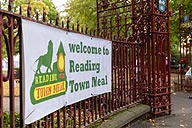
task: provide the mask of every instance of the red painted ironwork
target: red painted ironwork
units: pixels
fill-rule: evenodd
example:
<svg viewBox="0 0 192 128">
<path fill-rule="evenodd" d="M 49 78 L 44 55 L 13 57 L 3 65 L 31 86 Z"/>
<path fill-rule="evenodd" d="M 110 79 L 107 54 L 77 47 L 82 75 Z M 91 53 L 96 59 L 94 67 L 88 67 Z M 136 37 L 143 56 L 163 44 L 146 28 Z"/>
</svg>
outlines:
<svg viewBox="0 0 192 128">
<path fill-rule="evenodd" d="M 152 41 L 151 47 L 152 47 L 151 51 L 152 57 L 152 73 L 151 86 L 152 84 L 151 94 L 149 94 L 152 99 L 151 105 L 153 114 L 156 115 L 164 113 L 166 113 L 170 114 L 171 112 L 171 98 L 170 73 L 170 64 L 169 62 L 168 65 L 167 71 L 165 65 L 166 57 L 168 57 L 168 63 L 170 58 L 170 32 L 169 25 L 170 27 L 169 20 L 169 15 L 170 17 L 169 8 L 169 4 L 167 0 L 166 3 L 166 8 L 164 13 L 160 12 L 158 8 L 158 1 L 152 0 L 151 2 L 152 6 L 151 13 L 150 12 L 151 26 L 151 34 L 152 38 L 151 43 Z M 166 52 L 166 48 L 168 49 Z"/>
<path fill-rule="evenodd" d="M 39 127 L 43 127 L 47 128 L 52 127 L 80 127 L 89 125 L 100 119 L 103 119 L 107 116 L 130 106 L 136 103 L 142 102 L 150 105 L 152 109 L 152 113 L 155 115 L 163 113 L 171 113 L 170 82 L 170 69 L 166 73 L 165 61 L 166 55 L 170 59 L 169 55 L 170 53 L 169 49 L 170 45 L 169 38 L 169 11 L 168 0 L 166 12 L 162 14 L 157 10 L 157 1 L 141 0 L 133 0 L 129 1 L 125 0 L 97 0 L 97 30 L 88 33 L 88 26 L 83 30 L 77 22 L 77 26 L 70 25 L 70 21 L 68 18 L 66 22 L 62 21 L 61 27 L 58 14 L 56 19 L 48 19 L 47 14 L 44 9 L 42 17 L 37 11 L 35 16 L 31 16 L 31 10 L 30 3 L 28 3 L 27 16 L 22 18 L 65 30 L 79 33 L 108 39 L 112 40 L 112 92 L 104 94 L 98 96 L 94 95 L 90 98 L 65 107 L 29 125 L 30 128 Z M 0 70 L 0 116 L 0 127 L 4 128 L 4 121 L 3 114 L 4 110 L 3 93 L 3 81 L 9 81 L 10 89 L 10 118 L 11 122 L 10 127 L 12 128 L 16 127 L 15 116 L 14 78 L 14 71 L 13 56 L 15 52 L 15 47 L 19 45 L 20 62 L 22 62 L 22 57 L 21 45 L 22 40 L 21 21 L 22 14 L 20 6 L 20 10 L 19 15 L 12 12 L 12 1 L 9 1 L 9 6 L 8 11 L 0 9 L 0 60 L 4 59 L 3 58 L 3 48 L 5 45 L 8 59 L 8 71 L 5 76 L 1 66 Z M 23 105 L 24 98 L 22 82 L 20 82 L 20 93 L 19 98 L 20 112 L 20 118 L 19 127 L 23 127 Z M 22 63 L 20 63 L 20 73 L 22 73 Z M 22 81 L 22 76 L 18 77 Z M 0 61 L 0 65 L 3 63 Z"/>
<path fill-rule="evenodd" d="M 129 44 L 131 48 L 131 57 L 122 58 L 123 54 L 121 54 L 121 51 L 118 51 L 119 55 L 113 57 L 114 62 L 113 66 L 119 63 L 118 68 L 121 68 L 115 73 L 121 76 L 122 79 L 115 79 L 115 83 L 119 83 L 114 87 L 118 90 L 114 90 L 111 92 L 119 95 L 112 98 L 116 100 L 112 102 L 117 102 L 118 104 L 117 108 L 121 107 L 122 103 L 118 100 L 123 98 L 119 94 L 121 90 L 122 81 L 124 81 L 124 77 L 120 74 L 125 68 L 120 66 L 124 65 L 125 59 L 129 59 L 129 64 L 130 69 L 129 74 L 130 84 L 133 86 L 130 86 L 130 99 L 133 104 L 137 99 L 137 97 L 139 94 L 145 98 L 146 103 L 150 105 L 154 116 L 162 113 L 166 113 L 170 114 L 171 110 L 171 101 L 170 78 L 170 69 L 168 68 L 166 70 L 165 61 L 167 56 L 170 61 L 170 47 L 169 16 L 170 16 L 168 0 L 166 2 L 166 8 L 164 13 L 160 12 L 158 8 L 158 1 L 152 0 L 153 1 L 145 0 L 133 0 L 129 1 L 123 0 L 111 0 L 113 1 L 105 0 L 97 0 L 97 25 L 98 35 L 105 33 L 109 33 L 111 37 L 115 37 L 114 41 L 120 40 L 125 43 Z M 118 44 L 116 47 L 119 49 L 121 48 Z M 122 41 L 122 38 L 127 39 Z M 128 43 L 134 44 L 133 46 Z M 138 91 L 142 90 L 143 92 Z M 116 67 L 112 69 L 116 69 Z"/>
</svg>

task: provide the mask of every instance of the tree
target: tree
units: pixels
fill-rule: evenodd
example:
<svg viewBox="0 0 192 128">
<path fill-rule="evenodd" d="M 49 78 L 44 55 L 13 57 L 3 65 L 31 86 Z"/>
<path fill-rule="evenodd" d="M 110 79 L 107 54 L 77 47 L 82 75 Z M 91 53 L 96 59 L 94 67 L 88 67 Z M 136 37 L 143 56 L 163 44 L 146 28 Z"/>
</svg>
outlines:
<svg viewBox="0 0 192 128">
<path fill-rule="evenodd" d="M 36 14 L 37 11 L 39 15 L 39 18 L 42 18 L 43 10 L 45 10 L 48 15 L 47 14 L 47 19 L 51 19 L 54 21 L 52 21 L 54 24 L 57 15 L 58 13 L 58 11 L 57 11 L 55 6 L 52 1 L 53 0 L 30 0 L 31 11 L 31 17 L 34 18 L 35 18 Z M 20 7 L 22 8 L 22 15 L 27 16 L 27 12 L 28 2 L 29 0 L 14 0 L 12 11 L 16 13 L 19 13 Z M 3 0 L 1 6 L 2 4 L 1 8 L 5 10 L 9 9 L 8 8 L 8 1 L 10 0 Z M 3 44 L 3 51 L 2 49 L 3 53 L 3 58 L 6 58 L 7 56 L 6 48 L 5 43 L 4 43 Z M 16 42 L 16 46 L 14 50 L 16 52 L 13 54 L 18 54 L 19 52 L 19 43 L 17 39 Z M 4 29 L 5 33 L 8 33 L 8 30 L 6 29 Z M 16 33 L 17 33 L 18 30 L 13 31 Z M 4 40 L 4 38 L 3 37 L 3 42 L 6 42 Z"/>
<path fill-rule="evenodd" d="M 96 27 L 96 0 L 71 0 L 70 2 L 69 0 L 65 7 L 67 9 L 63 10 L 65 11 L 67 15 L 64 17 L 69 17 L 70 21 L 72 24 L 76 24 L 77 22 L 81 25 L 84 25 L 80 27 L 85 27 L 86 25 L 87 24 L 90 30 L 94 30 Z"/>
<path fill-rule="evenodd" d="M 38 11 L 38 14 L 42 16 L 43 12 L 44 9 L 45 11 L 48 15 L 48 19 L 50 19 L 55 20 L 56 18 L 56 16 L 58 12 L 56 9 L 55 5 L 53 4 L 52 0 L 29 0 L 31 1 L 27 0 L 14 0 L 14 11 L 18 11 L 19 10 L 18 7 L 22 7 L 22 11 L 23 15 L 25 15 L 26 17 L 27 13 L 28 3 L 30 3 L 31 9 L 31 13 L 32 17 L 36 17 L 35 16 Z"/>
<path fill-rule="evenodd" d="M 170 0 L 170 6 L 172 11 L 172 15 L 170 19 L 170 28 L 171 36 L 170 40 L 171 44 L 171 51 L 172 57 L 173 57 L 178 60 L 179 58 L 179 54 L 180 54 L 179 50 L 180 44 L 180 37 L 179 33 L 180 31 L 180 27 L 179 29 L 180 25 L 185 28 L 186 27 L 190 27 L 190 25 L 192 28 L 192 21 L 189 23 L 184 23 L 180 24 L 180 20 L 183 22 L 183 12 L 184 12 L 192 17 L 192 11 L 191 13 L 192 4 L 191 0 Z M 180 19 L 179 14 L 182 13 L 181 15 L 181 19 Z M 182 10 L 179 11 L 180 7 Z M 182 9 L 181 7 L 182 4 Z M 189 24 L 191 23 L 191 25 Z"/>
<path fill-rule="evenodd" d="M 92 30 L 96 27 L 96 4 L 95 0 L 70 0 L 72 1 L 68 1 L 65 11 L 68 14 L 65 16 L 70 18 L 72 23 L 74 24 L 78 21 L 80 24 L 84 24 L 85 26 L 85 22 Z M 181 3 L 183 6 L 183 11 L 184 11 L 192 17 L 192 13 L 191 8 L 192 8 L 192 4 L 191 0 L 170 0 L 170 7 L 172 11 L 173 14 L 170 19 L 171 39 L 170 38 L 171 46 L 171 51 L 172 57 L 176 57 L 178 60 L 179 54 L 180 39 L 179 32 L 179 8 Z M 191 24 L 182 24 L 182 26 L 191 26 L 192 23 L 191 21 Z"/>
</svg>

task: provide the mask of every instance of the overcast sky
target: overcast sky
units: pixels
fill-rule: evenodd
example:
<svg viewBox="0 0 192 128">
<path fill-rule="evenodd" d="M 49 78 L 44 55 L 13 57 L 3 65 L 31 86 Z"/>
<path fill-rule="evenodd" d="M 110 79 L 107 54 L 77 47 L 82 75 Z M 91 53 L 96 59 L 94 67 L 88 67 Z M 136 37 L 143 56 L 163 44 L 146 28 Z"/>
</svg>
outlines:
<svg viewBox="0 0 192 128">
<path fill-rule="evenodd" d="M 53 2 L 57 8 L 57 9 L 61 10 L 61 6 L 67 2 L 67 0 L 53 0 Z"/>
</svg>

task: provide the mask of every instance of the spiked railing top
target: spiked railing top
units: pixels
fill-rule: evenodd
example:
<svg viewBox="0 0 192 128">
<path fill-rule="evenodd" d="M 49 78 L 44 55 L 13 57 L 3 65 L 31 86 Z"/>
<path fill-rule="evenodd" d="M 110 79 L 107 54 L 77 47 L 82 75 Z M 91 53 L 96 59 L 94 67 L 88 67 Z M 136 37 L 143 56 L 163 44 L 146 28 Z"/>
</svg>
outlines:
<svg viewBox="0 0 192 128">
<path fill-rule="evenodd" d="M 88 35 L 95 36 L 102 38 L 119 41 L 126 40 L 127 42 L 131 43 L 130 39 L 129 38 L 129 42 L 127 36 L 122 35 L 122 33 L 120 31 L 120 26 L 123 22 L 125 29 L 125 34 L 131 26 L 128 24 L 132 23 L 127 21 L 131 18 L 129 15 L 124 15 L 124 17 L 122 17 L 122 12 L 118 12 L 118 14 L 113 15 L 113 13 L 109 15 L 108 14 L 104 15 L 99 15 L 99 16 L 102 20 L 99 22 L 103 24 L 103 26 L 93 30 L 89 30 L 88 24 L 84 25 L 85 28 L 80 27 L 80 25 L 78 21 L 77 20 L 76 25 L 72 24 L 70 26 L 70 21 L 69 17 L 65 19 L 65 22 L 60 16 L 58 12 L 55 17 L 56 18 L 51 18 L 49 13 L 47 13 L 45 8 L 42 9 L 44 10 L 32 10 L 32 7 L 30 2 L 26 3 L 27 7 L 27 8 L 25 11 L 21 6 L 16 9 L 13 9 L 13 0 L 9 0 L 8 8 L 7 12 L 10 13 L 15 14 L 19 16 L 32 21 L 42 23 L 51 26 L 55 27 L 69 31 L 77 32 Z M 117 6 L 118 3 L 112 3 L 112 5 L 109 1 L 103 0 L 101 0 L 101 1 L 98 6 L 99 6 L 100 10 L 99 8 L 98 12 L 108 11 L 113 8 L 114 9 L 119 9 L 119 5 Z M 120 1 L 119 3 L 124 4 L 126 4 L 126 8 L 128 8 L 132 5 L 129 3 L 123 3 Z M 129 9 L 125 9 L 125 12 L 129 12 L 131 10 Z M 117 28 L 116 33 L 114 33 L 114 28 Z M 17 10 L 20 12 L 13 12 L 13 10 Z M 0 11 L 2 11 L 1 9 L 0 7 Z M 112 19 L 112 15 L 114 16 Z M 101 31 L 99 30 L 104 29 Z M 39 12 L 43 11 L 42 12 L 42 13 Z M 116 22 L 116 24 L 113 23 Z M 131 36 L 129 37 L 130 38 L 131 38 Z"/>
<path fill-rule="evenodd" d="M 62 17 L 61 19 L 59 13 L 57 13 L 55 19 L 51 18 L 52 17 L 48 18 L 49 14 L 47 13 L 45 8 L 44 7 L 41 14 L 40 11 L 41 10 L 36 10 L 34 15 L 33 13 L 32 15 L 32 9 L 31 4 L 30 2 L 26 3 L 27 5 L 27 7 L 26 12 L 23 12 L 23 10 L 22 6 L 16 7 L 19 9 L 13 9 L 13 0 L 9 0 L 8 7 L 9 8 L 3 7 L 6 9 L 2 9 L 1 6 L 1 2 L 0 5 L 0 11 L 4 11 L 5 12 L 10 13 L 10 12 L 14 14 L 15 13 L 15 14 L 24 18 L 30 20 L 37 22 L 38 22 L 52 26 L 70 31 L 78 32 L 83 34 L 87 34 L 87 35 L 91 34 L 95 35 L 95 31 L 91 32 L 92 31 L 88 32 L 89 30 L 88 26 L 86 24 L 85 29 L 81 28 L 79 23 L 77 22 L 76 24 L 78 25 L 70 25 L 70 19 L 68 18 L 67 17 L 65 22 Z M 19 12 L 13 12 L 13 10 L 18 10 Z"/>
</svg>

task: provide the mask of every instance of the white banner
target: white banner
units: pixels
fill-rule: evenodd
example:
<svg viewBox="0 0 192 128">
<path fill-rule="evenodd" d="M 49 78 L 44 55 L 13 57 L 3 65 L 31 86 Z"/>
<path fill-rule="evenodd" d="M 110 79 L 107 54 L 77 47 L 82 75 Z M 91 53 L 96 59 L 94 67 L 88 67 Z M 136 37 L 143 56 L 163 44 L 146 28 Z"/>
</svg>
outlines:
<svg viewBox="0 0 192 128">
<path fill-rule="evenodd" d="M 111 91 L 111 70 L 112 42 L 108 40 L 101 39 L 76 33 L 69 32 L 44 25 L 26 20 L 22 19 L 23 47 L 23 61 L 24 72 L 25 98 L 25 124 L 31 123 L 63 107 L 74 103 L 91 97 L 97 95 L 109 92 Z"/>
</svg>

